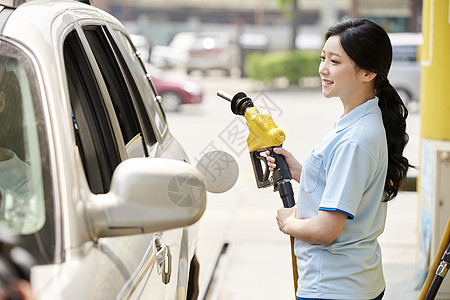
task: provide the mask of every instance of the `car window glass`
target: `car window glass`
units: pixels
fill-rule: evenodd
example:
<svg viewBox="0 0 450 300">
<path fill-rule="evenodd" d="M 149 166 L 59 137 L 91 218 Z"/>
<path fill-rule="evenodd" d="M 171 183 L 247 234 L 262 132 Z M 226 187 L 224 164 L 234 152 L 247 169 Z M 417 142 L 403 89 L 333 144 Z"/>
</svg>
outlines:
<svg viewBox="0 0 450 300">
<path fill-rule="evenodd" d="M 0 126 L 1 130 L 0 143 L 0 195 L 1 199 L 0 222 L 20 234 L 29 234 L 37 231 L 45 224 L 45 206 L 41 159 L 39 149 L 39 141 L 34 112 L 31 86 L 25 68 L 20 61 L 13 58 L 1 56 L 0 61 Z"/>
<path fill-rule="evenodd" d="M 109 42 L 104 32 L 102 27 L 94 26 L 90 26 L 82 28 L 93 52 L 105 82 L 119 122 L 124 140 L 126 144 L 133 140 L 136 136 L 141 134 L 141 130 L 137 114 L 128 88 L 116 59 Z"/>
<path fill-rule="evenodd" d="M 415 45 L 394 45 L 392 49 L 393 51 L 393 61 L 401 61 L 416 62 L 417 60 L 417 46 Z"/>
<path fill-rule="evenodd" d="M 70 98 L 72 109 L 72 115 L 77 145 L 82 159 L 83 165 L 89 185 L 93 193 L 106 193 L 109 189 L 111 178 L 114 170 L 121 160 L 118 148 L 102 96 L 86 54 L 83 48 L 80 40 L 76 32 L 72 31 L 67 37 L 64 43 L 64 58 L 68 83 Z"/>
<path fill-rule="evenodd" d="M 23 245 L 29 247 L 38 263 L 48 263 L 52 261 L 55 250 L 55 230 L 53 218 L 53 191 L 52 178 L 50 171 L 47 134 L 38 81 L 32 62 L 28 56 L 19 49 L 5 41 L 0 41 L 0 203 L 0 225 L 7 227 L 21 235 Z"/>
<path fill-rule="evenodd" d="M 137 82 L 140 88 L 141 94 L 149 109 L 151 117 L 154 121 L 154 126 L 159 135 L 163 136 L 167 128 L 167 125 L 164 113 L 159 103 L 156 98 L 157 93 L 153 85 L 150 81 L 144 66 L 142 62 L 136 54 L 136 50 L 131 42 L 123 32 L 115 31 L 119 38 L 118 39 L 118 43 L 126 57 L 131 72 L 130 76 L 134 74 Z"/>
</svg>

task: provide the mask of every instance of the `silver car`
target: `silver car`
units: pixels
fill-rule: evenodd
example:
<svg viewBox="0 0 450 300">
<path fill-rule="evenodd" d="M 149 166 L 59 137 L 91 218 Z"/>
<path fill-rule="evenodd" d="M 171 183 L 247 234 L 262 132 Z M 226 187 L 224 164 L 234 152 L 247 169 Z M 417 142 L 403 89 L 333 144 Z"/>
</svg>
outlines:
<svg viewBox="0 0 450 300">
<path fill-rule="evenodd" d="M 202 215 L 206 204 L 205 182 L 199 171 L 191 165 L 181 145 L 172 137 L 154 87 L 149 79 L 124 27 L 112 16 L 94 7 L 74 1 L 55 1 L 39 0 L 22 3 L 11 0 L 0 0 L 0 225 L 13 229 L 21 238 L 23 245 L 35 258 L 36 264 L 31 269 L 31 286 L 37 299 L 182 299 L 195 297 L 197 266 L 195 257 L 197 222 Z"/>
<path fill-rule="evenodd" d="M 180 49 L 188 53 L 188 57 L 186 63 L 187 74 L 197 70 L 204 72 L 205 73 L 211 70 L 222 70 L 228 75 L 232 75 L 235 71 L 239 69 L 240 63 L 240 56 L 238 44 L 233 35 L 225 32 L 179 32 L 170 43 L 170 47 L 176 49 Z"/>
<path fill-rule="evenodd" d="M 391 83 L 396 89 L 403 101 L 410 111 L 417 112 L 419 108 L 420 96 L 420 87 L 421 67 L 417 59 L 418 47 L 424 42 L 421 33 L 390 33 L 390 37 L 393 50 L 393 59 L 388 78 Z"/>
</svg>

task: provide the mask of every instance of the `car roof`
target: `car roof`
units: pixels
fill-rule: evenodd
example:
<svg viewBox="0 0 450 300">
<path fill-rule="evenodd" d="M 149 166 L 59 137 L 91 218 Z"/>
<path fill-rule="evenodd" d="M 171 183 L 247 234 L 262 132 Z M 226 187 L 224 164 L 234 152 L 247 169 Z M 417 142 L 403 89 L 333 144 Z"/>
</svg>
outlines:
<svg viewBox="0 0 450 300">
<path fill-rule="evenodd" d="M 392 46 L 417 46 L 423 44 L 423 38 L 422 33 L 419 33 L 404 32 L 400 33 L 389 33 L 389 35 L 391 42 Z"/>
<path fill-rule="evenodd" d="M 32 1 L 33 0 L 0 0 L 0 6 L 2 6 L 10 8 L 16 8 L 24 3 Z M 85 3 L 87 4 L 91 4 L 91 1 L 89 0 L 79 0 L 77 1 Z M 74 0 L 76 1 L 78 0 Z"/>
<path fill-rule="evenodd" d="M 33 0 L 25 3 L 15 8 L 5 8 L 0 10 L 0 40 L 6 40 L 22 50 L 27 52 L 39 68 L 42 78 L 50 82 L 54 88 L 49 89 L 50 97 L 54 97 L 58 98 L 62 92 L 58 83 L 60 79 L 61 65 L 59 52 L 62 51 L 64 38 L 70 30 L 75 30 L 77 26 L 92 25 L 104 26 L 105 25 L 124 32 L 126 31 L 123 26 L 117 19 L 110 15 L 95 7 L 71 0 Z"/>
<path fill-rule="evenodd" d="M 62 28 L 71 23 L 83 19 L 101 20 L 100 23 L 106 23 L 113 24 L 117 27 L 124 28 L 116 18 L 93 6 L 84 4 L 80 1 L 68 0 L 31 0 L 24 3 L 15 8 L 3 8 L 0 12 L 0 36 L 10 37 L 34 50 L 43 47 L 42 40 L 52 41 L 54 37 L 52 35 L 52 28 L 58 27 Z M 0 4 L 5 1 L 25 1 L 23 0 L 0 0 Z M 53 22 L 59 18 L 58 24 Z M 64 18 L 59 17 L 64 16 Z"/>
<path fill-rule="evenodd" d="M 28 0 L 0 0 L 0 5 L 5 7 L 14 8 L 15 8 L 22 4 L 26 2 Z"/>
</svg>

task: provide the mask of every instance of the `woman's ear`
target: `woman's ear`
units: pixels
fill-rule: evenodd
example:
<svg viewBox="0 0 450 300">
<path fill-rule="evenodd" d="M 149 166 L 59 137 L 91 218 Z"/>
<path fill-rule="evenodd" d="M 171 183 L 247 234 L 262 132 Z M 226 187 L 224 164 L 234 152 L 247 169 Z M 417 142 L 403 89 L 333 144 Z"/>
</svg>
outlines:
<svg viewBox="0 0 450 300">
<path fill-rule="evenodd" d="M 377 75 L 377 73 L 366 70 L 363 70 L 363 78 L 362 78 L 364 82 L 369 82 L 373 80 L 374 80 Z"/>
</svg>

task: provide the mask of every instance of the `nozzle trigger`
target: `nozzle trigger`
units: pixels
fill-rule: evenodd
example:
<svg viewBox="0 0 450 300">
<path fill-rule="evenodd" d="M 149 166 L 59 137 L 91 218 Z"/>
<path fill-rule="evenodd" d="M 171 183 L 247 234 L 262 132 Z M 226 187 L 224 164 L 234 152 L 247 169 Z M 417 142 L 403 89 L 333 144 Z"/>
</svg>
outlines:
<svg viewBox="0 0 450 300">
<path fill-rule="evenodd" d="M 257 150 L 250 153 L 251 158 L 258 189 L 259 188 L 263 188 L 271 185 L 272 184 L 270 178 L 269 179 L 270 173 L 267 158 L 266 156 L 261 155 L 261 153 L 265 153 L 264 152 L 269 149 L 260 149 L 262 150 Z"/>
</svg>

